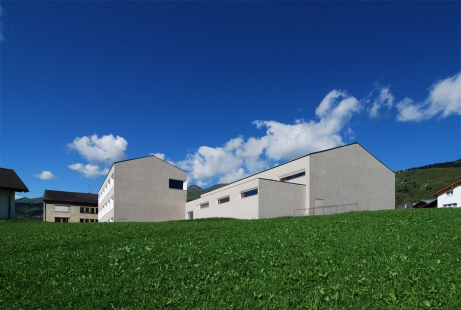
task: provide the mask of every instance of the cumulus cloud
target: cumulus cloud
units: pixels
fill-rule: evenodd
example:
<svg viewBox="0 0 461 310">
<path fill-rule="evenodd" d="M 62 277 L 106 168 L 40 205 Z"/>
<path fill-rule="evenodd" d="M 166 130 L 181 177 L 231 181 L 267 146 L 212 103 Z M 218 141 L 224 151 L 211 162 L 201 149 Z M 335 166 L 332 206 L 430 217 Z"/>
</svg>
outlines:
<svg viewBox="0 0 461 310">
<path fill-rule="evenodd" d="M 125 153 L 128 143 L 123 137 L 118 136 L 114 137 L 112 134 L 99 137 L 95 134 L 91 136 L 76 137 L 73 142 L 68 144 L 68 149 L 75 150 L 89 163 L 87 164 L 78 163 L 67 166 L 71 169 L 82 173 L 85 177 L 94 178 L 100 175 L 106 175 L 108 168 L 114 162 L 128 158 Z"/>
<path fill-rule="evenodd" d="M 345 128 L 351 117 L 356 113 L 360 112 L 361 108 L 358 100 L 354 97 L 348 95 L 345 91 L 333 90 L 322 100 L 316 110 L 317 119 L 309 121 L 297 120 L 292 124 L 286 124 L 275 121 L 259 120 L 252 122 L 259 129 L 266 129 L 265 135 L 261 137 L 251 137 L 245 141 L 243 137 L 238 137 L 230 140 L 220 147 L 201 146 L 194 154 L 188 154 L 185 160 L 176 163 L 177 166 L 189 173 L 191 180 L 200 186 L 208 185 L 216 179 L 220 183 L 229 183 L 253 173 L 272 167 L 279 160 L 289 160 L 313 152 L 338 146 L 344 144 L 341 133 L 348 134 L 352 132 L 350 128 Z"/>
<path fill-rule="evenodd" d="M 376 118 L 380 116 L 380 110 L 383 106 L 388 108 L 388 109 L 392 108 L 395 98 L 390 92 L 389 87 L 378 87 L 369 95 L 372 95 L 374 91 L 379 91 L 379 94 L 374 100 L 371 107 L 368 110 L 368 114 L 370 118 Z"/>
<path fill-rule="evenodd" d="M 50 171 L 43 171 L 39 174 L 35 174 L 34 176 L 38 178 L 43 180 L 56 179 L 57 177 Z"/>
<path fill-rule="evenodd" d="M 68 166 L 70 169 L 79 172 L 88 178 L 97 178 L 98 176 L 105 175 L 108 173 L 108 168 L 102 168 L 101 170 L 100 166 L 96 165 L 88 164 L 84 165 L 80 163 L 75 163 L 77 164 L 72 164 Z"/>
<path fill-rule="evenodd" d="M 397 120 L 402 121 L 422 121 L 437 116 L 444 118 L 451 115 L 461 115 L 461 72 L 458 72 L 456 75 L 437 82 L 432 85 L 428 96 L 425 101 L 416 103 L 410 98 L 405 98 L 397 104 L 398 113 Z"/>
</svg>

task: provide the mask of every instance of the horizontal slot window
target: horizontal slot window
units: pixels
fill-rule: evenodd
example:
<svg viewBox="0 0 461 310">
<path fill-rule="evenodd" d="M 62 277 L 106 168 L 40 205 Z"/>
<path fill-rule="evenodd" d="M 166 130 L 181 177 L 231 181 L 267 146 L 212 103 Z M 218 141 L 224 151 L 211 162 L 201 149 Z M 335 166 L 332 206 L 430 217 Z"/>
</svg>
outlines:
<svg viewBox="0 0 461 310">
<path fill-rule="evenodd" d="M 180 180 L 169 179 L 169 188 L 172 189 L 178 189 L 183 190 L 183 187 L 184 181 Z"/>
<path fill-rule="evenodd" d="M 200 204 L 200 209 L 207 208 L 209 207 L 209 202 L 204 203 Z"/>
<path fill-rule="evenodd" d="M 68 213 L 69 211 L 69 206 L 65 205 L 55 205 L 55 212 L 64 212 Z"/>
<path fill-rule="evenodd" d="M 228 196 L 226 197 L 225 197 L 218 199 L 218 204 L 221 204 L 226 203 L 230 201 L 230 197 Z"/>
<path fill-rule="evenodd" d="M 256 188 L 254 189 L 249 190 L 239 193 L 241 194 L 241 198 L 249 197 L 251 196 L 258 195 L 258 188 Z"/>
<path fill-rule="evenodd" d="M 280 181 L 284 181 L 283 182 L 291 180 L 297 178 L 304 176 L 305 176 L 305 171 L 304 171 L 302 172 L 301 172 L 291 175 L 281 178 L 280 177 Z"/>
</svg>

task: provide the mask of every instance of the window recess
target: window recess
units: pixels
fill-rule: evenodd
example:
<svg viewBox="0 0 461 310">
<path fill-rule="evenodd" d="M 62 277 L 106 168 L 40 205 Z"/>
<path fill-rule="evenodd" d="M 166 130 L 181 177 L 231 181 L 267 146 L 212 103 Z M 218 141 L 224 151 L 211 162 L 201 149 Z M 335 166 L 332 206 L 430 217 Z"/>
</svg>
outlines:
<svg viewBox="0 0 461 310">
<path fill-rule="evenodd" d="M 80 213 L 94 214 L 98 214 L 98 207 L 80 207 Z"/>
<path fill-rule="evenodd" d="M 204 202 L 206 203 L 203 203 L 199 205 L 200 209 L 207 208 L 209 207 L 209 202 Z"/>
<path fill-rule="evenodd" d="M 221 204 L 226 203 L 230 201 L 230 197 L 228 196 L 226 197 L 224 197 L 217 200 L 217 204 Z"/>
<path fill-rule="evenodd" d="M 181 180 L 169 179 L 169 188 L 172 189 L 176 189 L 183 190 L 183 187 L 184 181 Z"/>
<path fill-rule="evenodd" d="M 258 195 L 258 188 L 254 188 L 256 189 L 252 189 L 245 191 L 241 192 L 240 194 L 240 198 L 244 198 L 256 195 Z"/>
<path fill-rule="evenodd" d="M 55 212 L 64 212 L 68 213 L 69 211 L 69 206 L 65 205 L 55 205 Z"/>
<path fill-rule="evenodd" d="M 305 171 L 304 171 L 294 174 L 279 178 L 281 179 L 279 180 L 283 182 L 287 181 L 297 178 L 304 176 L 305 176 Z"/>
</svg>

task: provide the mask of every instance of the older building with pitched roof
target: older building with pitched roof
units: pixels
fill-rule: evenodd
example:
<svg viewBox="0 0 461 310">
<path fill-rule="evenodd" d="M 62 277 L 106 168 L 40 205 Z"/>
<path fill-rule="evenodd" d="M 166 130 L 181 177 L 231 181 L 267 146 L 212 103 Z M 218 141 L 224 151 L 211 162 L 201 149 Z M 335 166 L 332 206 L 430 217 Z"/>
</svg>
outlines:
<svg viewBox="0 0 461 310">
<path fill-rule="evenodd" d="M 98 194 L 48 190 L 45 190 L 43 198 L 43 220 L 49 222 L 98 222 Z"/>
<path fill-rule="evenodd" d="M 29 190 L 23 182 L 19 177 L 14 170 L 5 168 L 0 168 L 0 219 L 11 219 L 15 217 L 15 192 L 28 192 Z"/>
</svg>

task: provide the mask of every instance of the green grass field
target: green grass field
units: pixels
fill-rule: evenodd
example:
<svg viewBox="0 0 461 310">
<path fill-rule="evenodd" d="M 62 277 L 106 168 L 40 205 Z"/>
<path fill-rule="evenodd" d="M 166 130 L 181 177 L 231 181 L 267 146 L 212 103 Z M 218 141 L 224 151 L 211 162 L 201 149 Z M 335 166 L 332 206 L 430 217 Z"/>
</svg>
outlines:
<svg viewBox="0 0 461 310">
<path fill-rule="evenodd" d="M 216 219 L 157 223 L 53 223 L 10 221 L 0 221 L 0 309 L 283 309 L 294 308 L 319 309 L 461 309 L 461 209 L 423 209 L 349 213 L 341 215 L 253 220 Z"/>
</svg>

